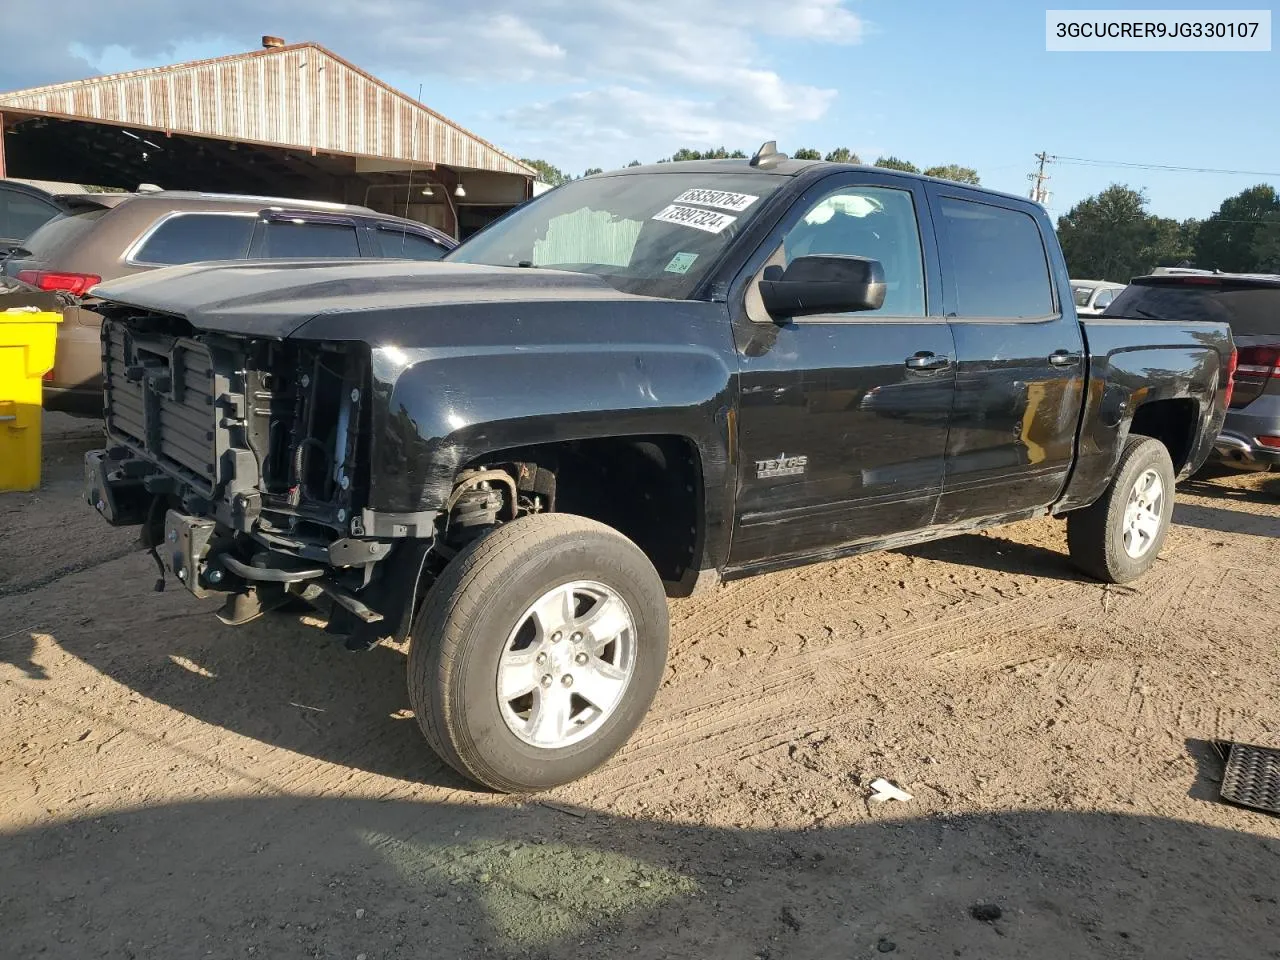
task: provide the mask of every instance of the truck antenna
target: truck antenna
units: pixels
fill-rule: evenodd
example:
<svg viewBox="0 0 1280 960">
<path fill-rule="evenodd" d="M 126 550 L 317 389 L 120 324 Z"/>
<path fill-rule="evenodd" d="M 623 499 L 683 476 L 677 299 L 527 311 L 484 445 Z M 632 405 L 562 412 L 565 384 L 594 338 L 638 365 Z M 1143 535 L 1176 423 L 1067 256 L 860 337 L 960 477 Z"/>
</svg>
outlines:
<svg viewBox="0 0 1280 960">
<path fill-rule="evenodd" d="M 762 144 L 750 161 L 750 166 L 762 169 L 769 169 L 788 159 L 786 154 L 780 153 L 777 149 L 776 141 L 771 140 Z"/>
</svg>

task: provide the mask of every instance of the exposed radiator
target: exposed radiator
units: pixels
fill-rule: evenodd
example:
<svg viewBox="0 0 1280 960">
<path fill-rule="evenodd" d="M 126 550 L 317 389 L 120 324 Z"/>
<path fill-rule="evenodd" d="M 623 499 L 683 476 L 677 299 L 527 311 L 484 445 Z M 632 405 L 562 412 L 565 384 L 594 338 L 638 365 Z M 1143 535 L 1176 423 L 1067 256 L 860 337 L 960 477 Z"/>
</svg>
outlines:
<svg viewBox="0 0 1280 960">
<path fill-rule="evenodd" d="M 159 336 L 134 337 L 123 324 L 108 322 L 103 325 L 104 399 L 107 430 L 151 456 L 158 463 L 175 469 L 208 492 L 217 482 L 216 414 L 216 380 L 211 353 L 206 346 L 191 339 Z"/>
</svg>

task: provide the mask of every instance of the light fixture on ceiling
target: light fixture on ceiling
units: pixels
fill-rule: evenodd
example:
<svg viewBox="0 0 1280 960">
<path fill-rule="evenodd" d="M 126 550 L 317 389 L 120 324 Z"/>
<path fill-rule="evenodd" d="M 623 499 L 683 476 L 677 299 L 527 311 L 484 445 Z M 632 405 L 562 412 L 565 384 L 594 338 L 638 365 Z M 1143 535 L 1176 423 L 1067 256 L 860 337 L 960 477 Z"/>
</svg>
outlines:
<svg viewBox="0 0 1280 960">
<path fill-rule="evenodd" d="M 466 192 L 463 186 L 459 183 L 454 191 L 454 196 L 458 198 L 463 198 L 466 196 Z"/>
<path fill-rule="evenodd" d="M 421 192 L 422 195 L 427 197 L 434 196 L 434 192 L 431 185 L 427 184 L 428 185 L 424 186 Z"/>
</svg>

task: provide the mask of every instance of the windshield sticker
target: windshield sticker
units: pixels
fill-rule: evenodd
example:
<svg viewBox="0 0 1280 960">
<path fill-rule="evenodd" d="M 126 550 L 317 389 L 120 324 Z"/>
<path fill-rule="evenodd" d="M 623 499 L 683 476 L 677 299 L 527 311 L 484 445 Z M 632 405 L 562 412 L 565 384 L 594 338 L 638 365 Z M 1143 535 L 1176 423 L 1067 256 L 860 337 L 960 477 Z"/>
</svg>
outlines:
<svg viewBox="0 0 1280 960">
<path fill-rule="evenodd" d="M 671 260 L 664 269 L 664 272 L 669 272 L 677 274 L 686 274 L 698 257 L 696 253 L 679 252 L 674 255 Z"/>
<path fill-rule="evenodd" d="M 746 210 L 759 199 L 758 196 L 734 192 L 702 188 L 694 188 L 686 191 L 676 198 L 675 203 L 689 203 L 729 210 L 740 213 Z"/>
<path fill-rule="evenodd" d="M 736 221 L 736 217 L 699 208 L 675 205 L 668 206 L 653 216 L 651 220 L 679 224 L 717 235 Z"/>
</svg>

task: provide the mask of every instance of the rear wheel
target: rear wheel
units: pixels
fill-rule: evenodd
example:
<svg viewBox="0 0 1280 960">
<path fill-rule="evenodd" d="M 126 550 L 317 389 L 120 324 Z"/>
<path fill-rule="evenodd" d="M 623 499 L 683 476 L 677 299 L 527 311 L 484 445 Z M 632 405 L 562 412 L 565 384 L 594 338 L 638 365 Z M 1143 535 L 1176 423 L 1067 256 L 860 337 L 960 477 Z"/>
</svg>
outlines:
<svg viewBox="0 0 1280 960">
<path fill-rule="evenodd" d="M 1098 501 L 1086 508 L 1068 514 L 1067 533 L 1069 553 L 1074 564 L 1084 572 L 1104 582 L 1124 583 L 1140 577 L 1154 564 L 1167 534 L 1173 512 L 1175 472 L 1167 449 L 1156 439 L 1133 435 L 1126 443 L 1110 485 Z"/>
<path fill-rule="evenodd" d="M 550 514 L 522 518 L 504 525 L 464 549 L 443 571 L 412 631 L 408 664 L 409 698 L 425 736 L 438 754 L 463 775 L 504 792 L 534 792 L 575 780 L 602 765 L 626 742 L 646 714 L 666 664 L 668 620 L 664 589 L 652 564 L 634 543 L 607 526 L 577 516 Z"/>
</svg>

